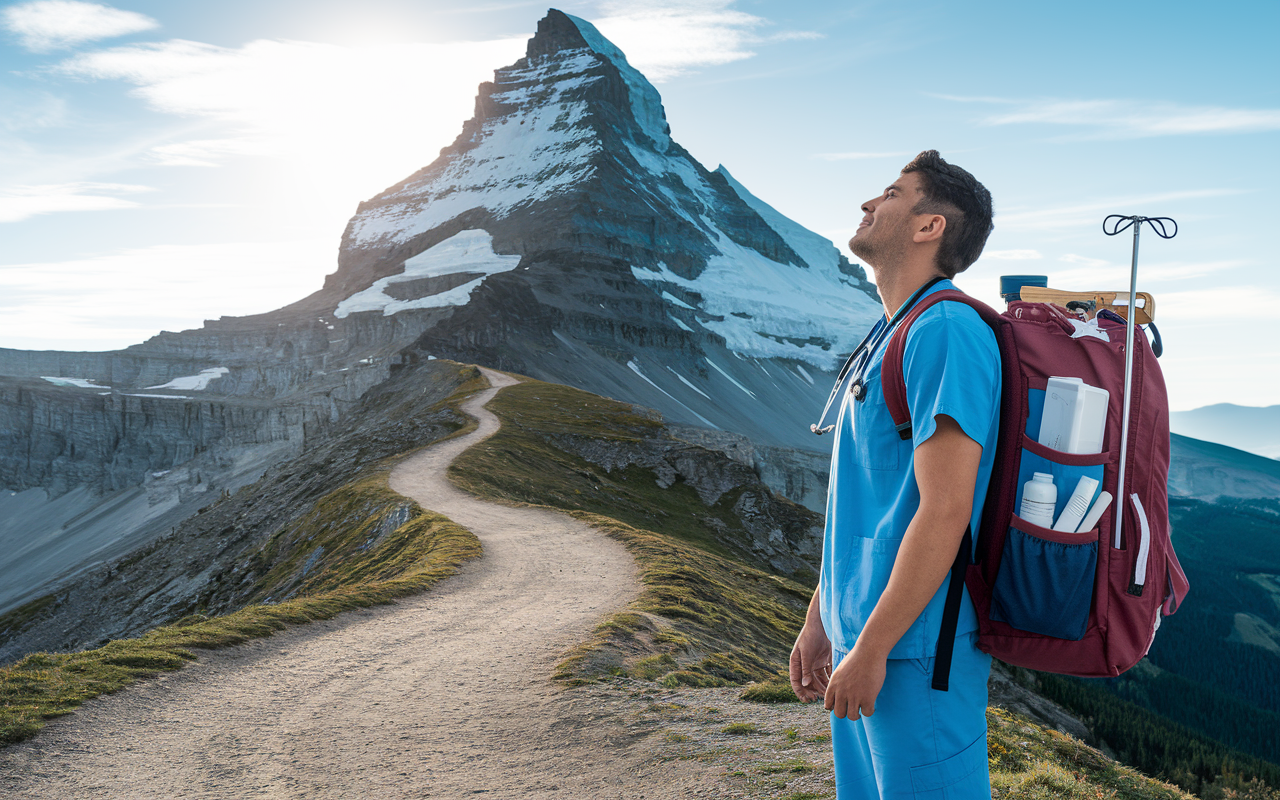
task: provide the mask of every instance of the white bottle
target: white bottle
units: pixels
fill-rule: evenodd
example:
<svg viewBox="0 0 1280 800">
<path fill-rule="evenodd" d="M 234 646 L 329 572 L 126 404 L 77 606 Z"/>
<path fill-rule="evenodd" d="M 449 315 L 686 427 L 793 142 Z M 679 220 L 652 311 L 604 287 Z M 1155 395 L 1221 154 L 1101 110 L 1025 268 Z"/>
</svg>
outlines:
<svg viewBox="0 0 1280 800">
<path fill-rule="evenodd" d="M 1067 502 L 1063 511 L 1053 526 L 1053 530 L 1063 532 L 1076 532 L 1091 503 L 1094 491 L 1098 488 L 1098 481 L 1086 475 L 1081 477 L 1073 493 Z"/>
<path fill-rule="evenodd" d="M 1057 489 L 1051 474 L 1035 472 L 1032 479 L 1024 484 L 1023 495 L 1019 515 L 1024 521 L 1046 528 L 1052 528 L 1057 497 Z"/>
</svg>

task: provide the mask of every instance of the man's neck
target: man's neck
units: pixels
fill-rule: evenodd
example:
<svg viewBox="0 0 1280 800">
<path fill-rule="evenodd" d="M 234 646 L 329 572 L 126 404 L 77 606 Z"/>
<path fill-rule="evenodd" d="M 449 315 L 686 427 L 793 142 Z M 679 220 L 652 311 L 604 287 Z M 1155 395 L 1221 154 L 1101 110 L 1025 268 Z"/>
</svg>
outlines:
<svg viewBox="0 0 1280 800">
<path fill-rule="evenodd" d="M 918 265 L 914 268 L 877 271 L 873 267 L 876 277 L 877 288 L 884 306 L 886 318 L 891 319 L 921 286 L 937 277 L 944 277 L 932 263 Z"/>
</svg>

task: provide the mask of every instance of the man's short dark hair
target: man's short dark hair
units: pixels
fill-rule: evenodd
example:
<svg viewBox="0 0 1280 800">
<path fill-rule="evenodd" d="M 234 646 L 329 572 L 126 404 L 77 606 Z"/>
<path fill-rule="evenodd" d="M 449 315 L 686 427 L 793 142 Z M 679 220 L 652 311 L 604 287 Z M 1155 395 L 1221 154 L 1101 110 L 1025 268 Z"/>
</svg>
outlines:
<svg viewBox="0 0 1280 800">
<path fill-rule="evenodd" d="M 912 211 L 917 214 L 937 214 L 946 218 L 947 222 L 936 257 L 937 265 L 949 278 L 964 270 L 978 259 L 993 228 L 993 209 L 990 192 L 967 171 L 944 160 L 936 150 L 927 150 L 920 153 L 902 170 L 902 174 L 919 173 L 923 196 Z"/>
</svg>

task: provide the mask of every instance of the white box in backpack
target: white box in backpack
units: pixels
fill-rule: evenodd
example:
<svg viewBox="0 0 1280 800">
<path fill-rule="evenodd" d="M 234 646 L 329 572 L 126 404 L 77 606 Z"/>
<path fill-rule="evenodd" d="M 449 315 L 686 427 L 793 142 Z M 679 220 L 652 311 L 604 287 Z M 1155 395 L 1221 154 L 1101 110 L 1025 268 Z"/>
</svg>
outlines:
<svg viewBox="0 0 1280 800">
<path fill-rule="evenodd" d="M 1078 454 L 1102 453 L 1109 394 L 1107 390 L 1084 383 L 1082 379 L 1069 377 L 1049 377 L 1047 384 L 1041 426 L 1038 438 L 1039 443 L 1060 452 Z"/>
</svg>

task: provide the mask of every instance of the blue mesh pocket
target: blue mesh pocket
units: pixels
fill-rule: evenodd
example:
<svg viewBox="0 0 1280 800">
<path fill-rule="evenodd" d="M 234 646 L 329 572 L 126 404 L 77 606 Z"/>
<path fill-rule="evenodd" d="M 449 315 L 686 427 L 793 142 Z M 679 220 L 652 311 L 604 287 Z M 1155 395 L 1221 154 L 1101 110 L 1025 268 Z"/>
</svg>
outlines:
<svg viewBox="0 0 1280 800">
<path fill-rule="evenodd" d="M 990 617 L 1020 630 L 1068 640 L 1081 640 L 1086 632 L 1093 595 L 1098 552 L 1097 531 L 1078 534 L 1057 532 L 1034 525 L 1015 516 L 1006 538 L 998 574 L 992 590 Z"/>
</svg>

